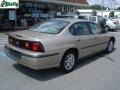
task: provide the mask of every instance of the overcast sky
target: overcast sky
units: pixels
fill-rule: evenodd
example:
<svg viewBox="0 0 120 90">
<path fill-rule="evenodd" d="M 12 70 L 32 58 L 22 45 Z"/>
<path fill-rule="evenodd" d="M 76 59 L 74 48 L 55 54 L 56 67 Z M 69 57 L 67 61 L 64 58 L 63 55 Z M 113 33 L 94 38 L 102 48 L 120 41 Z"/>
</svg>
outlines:
<svg viewBox="0 0 120 90">
<path fill-rule="evenodd" d="M 102 0 L 88 0 L 89 4 L 101 4 L 102 2 Z M 111 0 L 104 0 L 104 5 L 108 7 L 111 7 L 111 1 L 110 3 Z M 120 6 L 120 0 L 113 0 L 114 1 L 113 6 L 118 7 Z"/>
</svg>

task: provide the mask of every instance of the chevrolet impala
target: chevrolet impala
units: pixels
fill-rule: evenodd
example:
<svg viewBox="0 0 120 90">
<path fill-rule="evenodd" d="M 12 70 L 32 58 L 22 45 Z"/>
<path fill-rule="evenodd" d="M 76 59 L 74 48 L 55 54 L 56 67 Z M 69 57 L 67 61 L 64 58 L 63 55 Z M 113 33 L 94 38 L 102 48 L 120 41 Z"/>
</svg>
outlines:
<svg viewBox="0 0 120 90">
<path fill-rule="evenodd" d="M 58 67 L 62 70 L 66 72 L 69 72 L 73 70 L 76 64 L 80 59 L 81 58 L 103 51 L 110 53 L 112 52 L 114 48 L 115 38 L 114 36 L 103 29 L 98 25 L 96 23 L 85 20 L 75 19 L 50 19 L 52 20 L 48 20 L 42 23 L 39 23 L 27 30 L 14 32 L 9 34 L 8 41 L 8 42 L 5 46 L 5 51 L 7 56 L 14 60 L 16 62 L 20 64 L 24 65 L 28 67 L 36 70 L 49 68 Z"/>
</svg>

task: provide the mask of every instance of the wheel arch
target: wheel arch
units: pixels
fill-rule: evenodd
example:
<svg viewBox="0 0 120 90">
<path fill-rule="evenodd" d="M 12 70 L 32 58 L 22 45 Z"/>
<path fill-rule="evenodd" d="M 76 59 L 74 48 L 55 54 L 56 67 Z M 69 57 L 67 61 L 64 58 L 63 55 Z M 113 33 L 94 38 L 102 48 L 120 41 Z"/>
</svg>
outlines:
<svg viewBox="0 0 120 90">
<path fill-rule="evenodd" d="M 112 40 L 115 44 L 115 37 L 111 37 L 109 41 L 111 41 Z"/>
<path fill-rule="evenodd" d="M 74 48 L 70 48 L 65 51 L 62 57 L 61 62 L 64 56 L 65 56 L 67 52 L 74 52 L 75 55 L 77 60 L 78 60 L 78 57 L 79 53 L 78 49 L 73 47 Z"/>
<path fill-rule="evenodd" d="M 73 52 L 76 58 L 75 66 L 76 64 L 78 59 L 78 55 L 79 53 L 77 48 L 70 48 L 66 50 L 63 55 L 60 63 L 60 70 L 61 70 L 66 73 L 70 72 L 72 70 L 74 69 L 72 69 L 69 71 L 66 71 L 63 66 L 64 65 L 63 62 L 64 64 L 64 59 L 67 54 L 71 52 Z"/>
</svg>

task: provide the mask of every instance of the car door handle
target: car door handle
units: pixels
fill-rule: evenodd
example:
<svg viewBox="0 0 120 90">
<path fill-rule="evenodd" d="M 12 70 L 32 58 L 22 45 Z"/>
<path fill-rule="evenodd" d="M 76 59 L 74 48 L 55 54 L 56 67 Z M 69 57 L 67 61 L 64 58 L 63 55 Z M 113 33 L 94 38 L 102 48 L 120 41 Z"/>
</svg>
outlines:
<svg viewBox="0 0 120 90">
<path fill-rule="evenodd" d="M 97 39 L 99 37 L 95 37 L 92 39 Z"/>
<path fill-rule="evenodd" d="M 76 40 L 79 42 L 81 40 Z"/>
</svg>

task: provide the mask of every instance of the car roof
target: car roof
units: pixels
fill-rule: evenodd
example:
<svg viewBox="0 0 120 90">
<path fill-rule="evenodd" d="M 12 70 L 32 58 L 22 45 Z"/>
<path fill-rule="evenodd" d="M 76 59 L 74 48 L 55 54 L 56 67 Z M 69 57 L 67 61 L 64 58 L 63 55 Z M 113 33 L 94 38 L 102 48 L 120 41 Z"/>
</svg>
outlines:
<svg viewBox="0 0 120 90">
<path fill-rule="evenodd" d="M 75 19 L 71 18 L 73 19 L 69 18 L 58 18 L 54 19 L 50 19 L 53 20 L 61 20 L 71 22 L 82 22 L 80 21 L 85 22 L 89 22 L 89 20 L 80 19 L 74 18 Z"/>
</svg>

